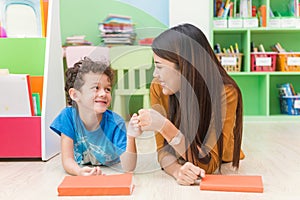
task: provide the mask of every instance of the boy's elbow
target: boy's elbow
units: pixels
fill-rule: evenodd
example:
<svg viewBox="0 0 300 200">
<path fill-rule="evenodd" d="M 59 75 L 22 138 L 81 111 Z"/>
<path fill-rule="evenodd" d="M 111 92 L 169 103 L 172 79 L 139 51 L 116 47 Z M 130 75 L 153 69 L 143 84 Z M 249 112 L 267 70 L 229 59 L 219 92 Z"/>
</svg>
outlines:
<svg viewBox="0 0 300 200">
<path fill-rule="evenodd" d="M 122 165 L 123 171 L 127 173 L 128 172 L 133 172 L 135 170 L 136 166 L 136 165 L 132 166 L 123 166 Z"/>
<path fill-rule="evenodd" d="M 130 161 L 126 159 L 127 160 L 121 160 L 121 165 L 124 172 L 133 172 L 135 170 L 136 166 L 136 161 Z"/>
<path fill-rule="evenodd" d="M 121 161 L 121 165 L 124 172 L 133 172 L 135 170 L 136 166 L 136 155 L 131 155 L 125 152 L 125 153 L 122 154 L 120 158 Z"/>
</svg>

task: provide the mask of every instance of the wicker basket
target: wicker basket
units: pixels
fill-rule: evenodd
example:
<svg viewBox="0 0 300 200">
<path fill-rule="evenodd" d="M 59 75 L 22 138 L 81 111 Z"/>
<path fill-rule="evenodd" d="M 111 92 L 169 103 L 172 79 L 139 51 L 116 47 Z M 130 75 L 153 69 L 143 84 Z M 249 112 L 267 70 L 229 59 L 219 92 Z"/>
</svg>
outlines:
<svg viewBox="0 0 300 200">
<path fill-rule="evenodd" d="M 241 70 L 242 58 L 243 54 L 241 53 L 237 53 L 231 54 L 227 53 L 218 53 L 216 55 L 218 59 L 221 63 L 221 64 L 225 69 L 228 72 L 240 72 Z"/>
</svg>

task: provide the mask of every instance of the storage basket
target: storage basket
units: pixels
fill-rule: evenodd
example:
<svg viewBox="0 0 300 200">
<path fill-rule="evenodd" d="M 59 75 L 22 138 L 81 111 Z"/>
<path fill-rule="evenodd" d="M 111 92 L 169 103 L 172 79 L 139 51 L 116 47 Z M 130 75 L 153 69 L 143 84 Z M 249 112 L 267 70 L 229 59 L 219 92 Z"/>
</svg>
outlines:
<svg viewBox="0 0 300 200">
<path fill-rule="evenodd" d="M 243 54 L 241 53 L 222 53 L 217 53 L 216 55 L 221 64 L 225 69 L 228 72 L 239 72 L 241 71 L 242 59 Z"/>
<path fill-rule="evenodd" d="M 276 67 L 276 59 L 277 53 L 275 52 L 254 52 L 256 53 L 251 53 L 251 71 L 260 72 L 271 71 L 275 71 Z"/>
<path fill-rule="evenodd" d="M 293 52 L 289 53 L 278 53 L 277 66 L 277 70 L 280 71 L 286 71 L 284 72 L 291 71 L 300 71 L 300 52 Z"/>
<path fill-rule="evenodd" d="M 280 109 L 282 114 L 295 115 L 300 115 L 300 96 L 283 96 L 279 97 L 280 101 Z"/>
</svg>

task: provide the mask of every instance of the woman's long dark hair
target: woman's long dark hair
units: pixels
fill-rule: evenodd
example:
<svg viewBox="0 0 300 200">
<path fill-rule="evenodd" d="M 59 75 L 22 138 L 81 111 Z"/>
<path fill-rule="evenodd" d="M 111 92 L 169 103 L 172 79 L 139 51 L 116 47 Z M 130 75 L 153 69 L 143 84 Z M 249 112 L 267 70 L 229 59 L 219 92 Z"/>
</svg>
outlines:
<svg viewBox="0 0 300 200">
<path fill-rule="evenodd" d="M 223 129 L 223 124 L 226 111 L 222 105 L 222 94 L 225 90 L 224 85 L 232 85 L 238 93 L 238 103 L 236 113 L 236 119 L 234 131 L 234 139 L 233 166 L 238 168 L 239 164 L 243 125 L 243 119 L 242 96 L 239 88 L 233 79 L 229 76 L 221 65 L 214 53 L 207 39 L 201 30 L 190 24 L 182 24 L 167 30 L 162 33 L 153 41 L 152 48 L 153 52 L 160 57 L 176 64 L 181 72 L 181 90 L 173 95 L 169 96 L 169 118 L 181 132 L 185 135 L 186 141 L 186 145 L 190 147 L 192 154 L 190 156 L 186 150 L 186 156 L 187 160 L 198 161 L 206 165 L 210 160 L 210 156 L 209 152 L 217 142 L 219 158 L 219 162 L 222 163 L 223 141 L 222 133 Z M 213 145 L 209 139 L 216 138 Z M 201 148 L 202 154 L 198 150 L 197 146 Z M 220 164 L 219 169 L 222 169 Z"/>
</svg>

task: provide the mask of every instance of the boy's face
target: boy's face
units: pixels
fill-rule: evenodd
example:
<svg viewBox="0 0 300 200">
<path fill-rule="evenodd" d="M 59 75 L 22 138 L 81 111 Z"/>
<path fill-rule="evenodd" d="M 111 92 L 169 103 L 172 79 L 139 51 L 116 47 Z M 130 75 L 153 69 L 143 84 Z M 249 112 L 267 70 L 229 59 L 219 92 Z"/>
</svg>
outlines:
<svg viewBox="0 0 300 200">
<path fill-rule="evenodd" d="M 81 88 L 77 93 L 77 102 L 76 100 L 79 110 L 80 110 L 84 112 L 93 112 L 96 114 L 101 114 L 105 112 L 110 105 L 111 101 L 111 83 L 108 76 L 104 74 L 94 73 L 90 72 L 90 73 L 84 75 L 84 78 L 85 82 Z"/>
</svg>

